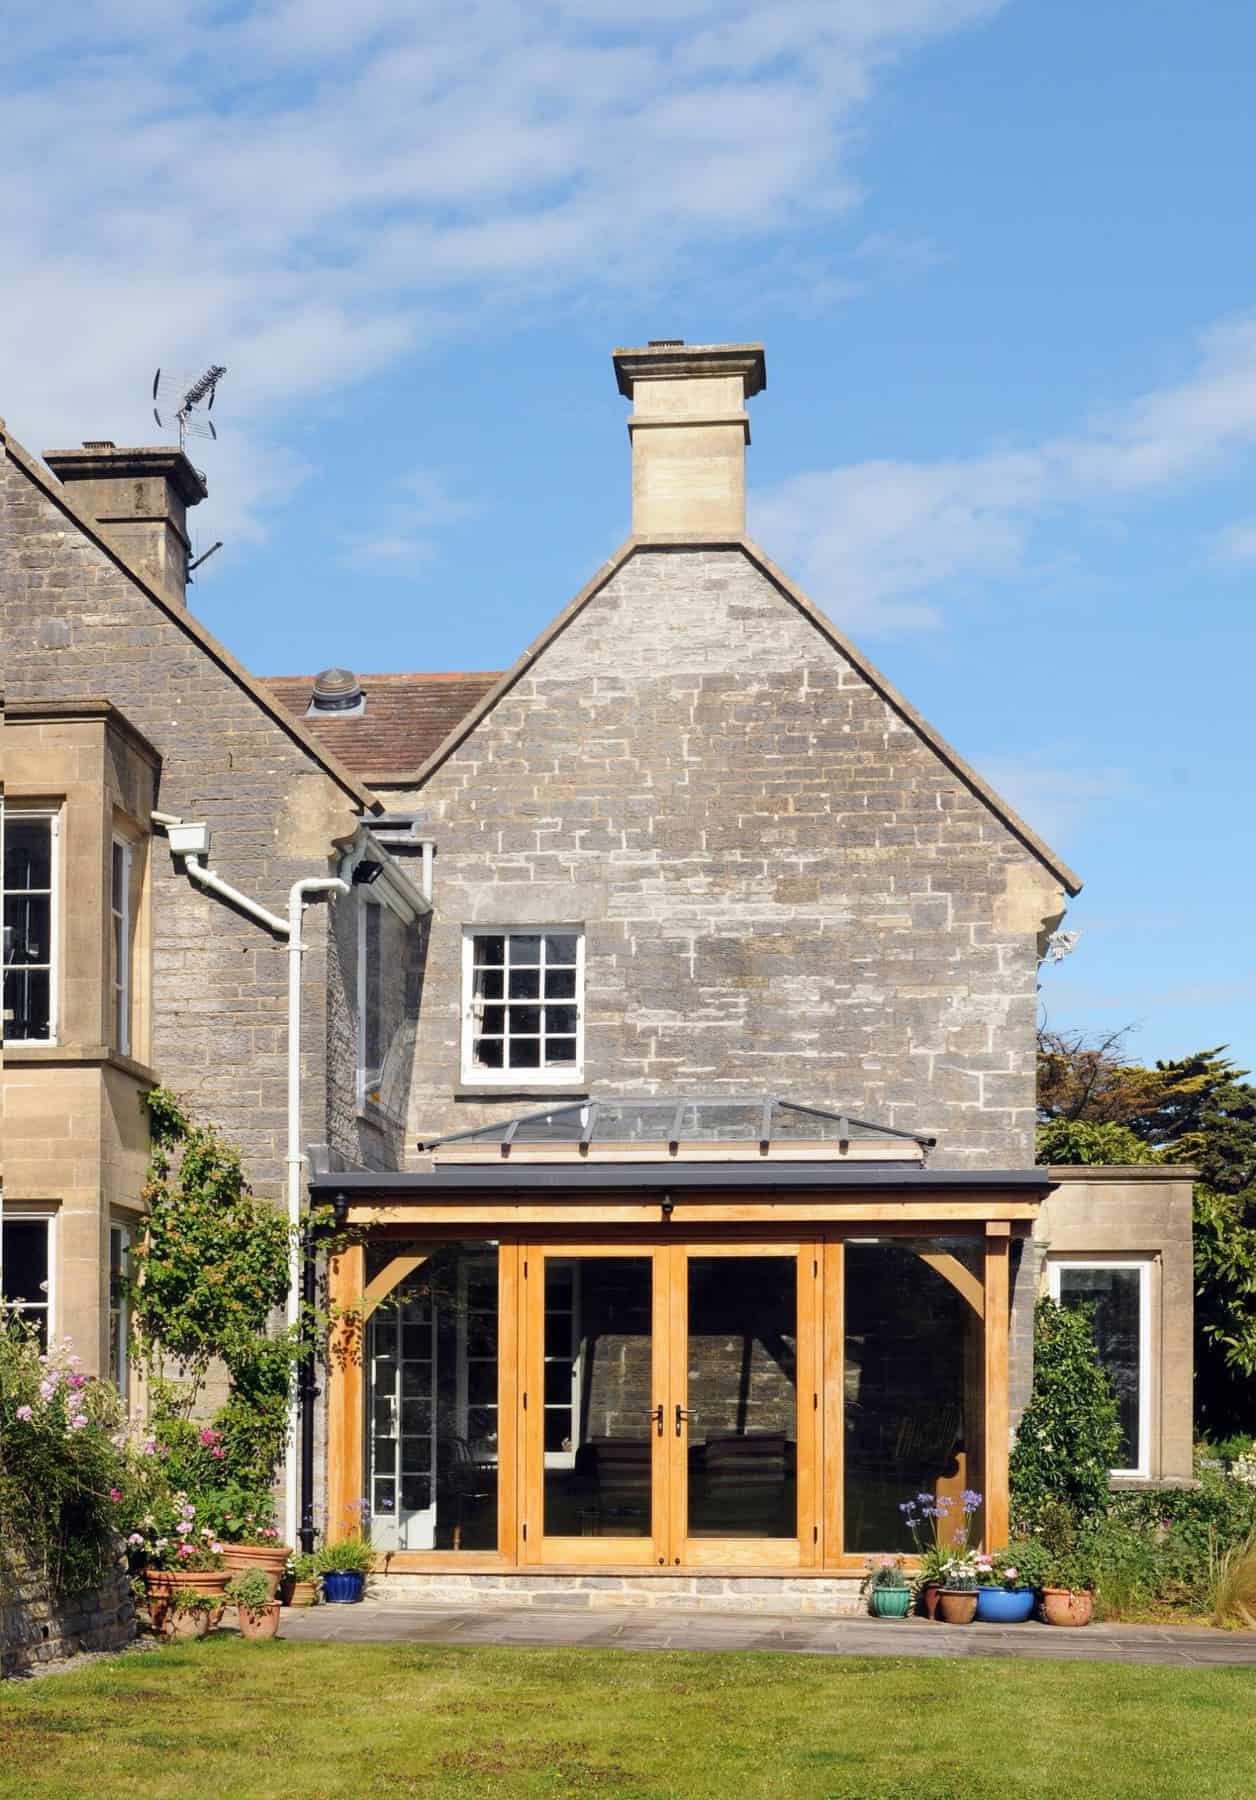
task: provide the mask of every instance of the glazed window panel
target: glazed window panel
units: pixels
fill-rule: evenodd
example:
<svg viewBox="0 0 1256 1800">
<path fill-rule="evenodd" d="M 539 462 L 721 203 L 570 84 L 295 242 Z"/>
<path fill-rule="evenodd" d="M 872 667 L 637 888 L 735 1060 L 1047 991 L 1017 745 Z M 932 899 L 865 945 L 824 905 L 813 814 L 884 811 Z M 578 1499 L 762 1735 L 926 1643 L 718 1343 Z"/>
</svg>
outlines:
<svg viewBox="0 0 1256 1800">
<path fill-rule="evenodd" d="M 415 1265 L 369 1317 L 366 1335 L 367 1492 L 372 1543 L 381 1550 L 493 1551 L 498 1545 L 499 1349 L 499 1257 L 497 1244 L 476 1241 L 421 1246 L 396 1241 L 368 1249 L 366 1271 L 368 1283 L 398 1255 L 417 1258 Z"/>
<path fill-rule="evenodd" d="M 3 1037 L 12 1042 L 52 1042 L 55 1038 L 56 956 L 55 852 L 58 822 L 52 815 L 8 814 L 4 821 L 3 886 Z"/>
<path fill-rule="evenodd" d="M 25 1217 L 9 1213 L 4 1217 L 0 1232 L 0 1295 L 5 1305 L 36 1330 L 42 1348 L 46 1350 L 49 1342 L 52 1307 L 52 1220 L 46 1217 Z"/>
<path fill-rule="evenodd" d="M 421 933 L 384 903 L 363 892 L 358 913 L 359 998 L 358 1013 L 358 1108 L 404 1123 L 406 1115 L 420 982 Z"/>
<path fill-rule="evenodd" d="M 1099 1362 L 1107 1374 L 1117 1403 L 1121 1440 L 1114 1473 L 1136 1475 L 1148 1473 L 1150 1377 L 1149 1361 L 1150 1267 L 1147 1262 L 1105 1262 L 1087 1263 L 1067 1261 L 1049 1264 L 1049 1286 L 1054 1297 L 1065 1307 L 1087 1311 L 1092 1321 Z"/>
<path fill-rule="evenodd" d="M 531 1078 L 548 1072 L 565 1079 L 579 1079 L 582 1064 L 584 936 L 579 929 L 466 931 L 464 938 L 464 1002 L 463 1079 L 504 1080 L 520 1072 Z"/>
<path fill-rule="evenodd" d="M 917 1547 L 901 1511 L 905 1502 L 928 1495 L 945 1542 L 963 1519 L 963 1494 L 981 1491 L 984 1436 L 984 1330 L 980 1313 L 983 1246 L 976 1238 L 937 1237 L 848 1240 L 845 1245 L 844 1340 L 844 1549 L 847 1553 L 912 1552 Z"/>
</svg>

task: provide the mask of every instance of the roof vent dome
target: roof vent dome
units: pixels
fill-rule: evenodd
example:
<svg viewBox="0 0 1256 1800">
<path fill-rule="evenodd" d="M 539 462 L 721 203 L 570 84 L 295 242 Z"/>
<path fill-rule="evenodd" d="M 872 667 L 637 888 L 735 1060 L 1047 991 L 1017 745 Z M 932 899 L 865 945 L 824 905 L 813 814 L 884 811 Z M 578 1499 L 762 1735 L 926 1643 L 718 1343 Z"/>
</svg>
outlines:
<svg viewBox="0 0 1256 1800">
<path fill-rule="evenodd" d="M 314 714 L 341 713 L 361 710 L 364 705 L 364 696 L 360 681 L 354 672 L 344 668 L 330 667 L 315 675 L 308 713 Z"/>
</svg>

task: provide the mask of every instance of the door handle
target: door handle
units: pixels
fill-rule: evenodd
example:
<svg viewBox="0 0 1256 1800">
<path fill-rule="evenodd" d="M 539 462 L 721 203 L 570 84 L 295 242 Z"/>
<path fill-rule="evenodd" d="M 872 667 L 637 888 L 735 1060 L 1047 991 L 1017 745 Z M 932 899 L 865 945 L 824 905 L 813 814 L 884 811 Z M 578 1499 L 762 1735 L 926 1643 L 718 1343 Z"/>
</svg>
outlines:
<svg viewBox="0 0 1256 1800">
<path fill-rule="evenodd" d="M 690 1412 L 678 1403 L 675 1404 L 675 1435 L 679 1438 L 682 1434 L 682 1421 L 688 1421 L 691 1416 Z"/>
<path fill-rule="evenodd" d="M 662 1436 L 664 1432 L 664 1407 L 662 1401 L 654 1408 L 648 1410 L 648 1416 L 655 1425 L 658 1435 Z"/>
</svg>

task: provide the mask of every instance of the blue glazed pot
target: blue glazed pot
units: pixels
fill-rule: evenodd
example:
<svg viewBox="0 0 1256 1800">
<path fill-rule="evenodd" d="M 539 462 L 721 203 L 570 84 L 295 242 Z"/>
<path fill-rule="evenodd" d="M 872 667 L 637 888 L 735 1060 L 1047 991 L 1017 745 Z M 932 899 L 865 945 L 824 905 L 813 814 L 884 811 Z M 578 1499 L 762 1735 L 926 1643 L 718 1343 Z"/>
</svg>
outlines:
<svg viewBox="0 0 1256 1800">
<path fill-rule="evenodd" d="M 978 1591 L 976 1618 L 978 1622 L 995 1623 L 1019 1623 L 1027 1621 L 1031 1617 L 1035 1599 L 1035 1591 L 1030 1588 L 1009 1589 L 997 1587 L 981 1587 Z"/>
<path fill-rule="evenodd" d="M 328 1603 L 353 1603 L 361 1600 L 365 1583 L 365 1576 L 359 1571 L 337 1571 L 324 1573 L 323 1578 L 323 1600 Z"/>
<path fill-rule="evenodd" d="M 912 1592 L 909 1586 L 896 1587 L 883 1585 L 872 1588 L 871 1593 L 873 1614 L 879 1617 L 906 1618 L 910 1609 Z"/>
</svg>

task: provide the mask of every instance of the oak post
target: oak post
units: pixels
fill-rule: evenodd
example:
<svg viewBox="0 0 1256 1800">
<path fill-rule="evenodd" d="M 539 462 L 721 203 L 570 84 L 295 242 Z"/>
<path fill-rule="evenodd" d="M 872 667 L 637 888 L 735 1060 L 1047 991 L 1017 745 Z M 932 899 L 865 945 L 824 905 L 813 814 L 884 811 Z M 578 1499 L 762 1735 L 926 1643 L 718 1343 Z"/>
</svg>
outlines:
<svg viewBox="0 0 1256 1800">
<path fill-rule="evenodd" d="M 365 1524 L 356 1509 L 362 1497 L 364 1474 L 364 1447 L 363 1302 L 365 1255 L 363 1244 L 352 1244 L 331 1259 L 329 1270 L 329 1298 L 333 1319 L 329 1340 L 328 1407 L 328 1492 L 325 1542 L 345 1539 Z"/>
<path fill-rule="evenodd" d="M 1009 1236 L 988 1234 L 985 1239 L 985 1394 L 984 1543 L 988 1552 L 1001 1547 L 1007 1542 L 1009 1527 Z"/>
</svg>

